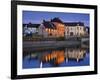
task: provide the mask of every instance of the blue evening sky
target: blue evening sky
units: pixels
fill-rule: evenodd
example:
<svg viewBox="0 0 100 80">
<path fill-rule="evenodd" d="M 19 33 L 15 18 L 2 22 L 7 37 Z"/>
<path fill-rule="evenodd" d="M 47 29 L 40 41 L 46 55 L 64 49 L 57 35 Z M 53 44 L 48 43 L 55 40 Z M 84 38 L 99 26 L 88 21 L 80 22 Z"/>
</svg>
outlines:
<svg viewBox="0 0 100 80">
<path fill-rule="evenodd" d="M 43 20 L 48 20 L 48 21 L 56 17 L 58 17 L 64 22 L 84 22 L 85 26 L 89 26 L 90 22 L 89 24 L 90 19 L 89 21 L 90 17 L 89 14 L 79 13 L 70 13 L 56 12 L 46 12 L 32 11 L 23 11 L 23 23 L 29 23 L 29 22 L 33 23 L 37 23 L 41 24 Z"/>
</svg>

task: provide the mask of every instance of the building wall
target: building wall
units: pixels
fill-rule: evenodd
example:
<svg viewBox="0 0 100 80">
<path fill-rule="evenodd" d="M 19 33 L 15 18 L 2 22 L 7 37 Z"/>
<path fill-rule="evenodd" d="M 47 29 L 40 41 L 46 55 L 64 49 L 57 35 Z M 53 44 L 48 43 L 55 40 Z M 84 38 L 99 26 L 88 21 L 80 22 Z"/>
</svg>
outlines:
<svg viewBox="0 0 100 80">
<path fill-rule="evenodd" d="M 38 32 L 37 28 L 33 27 L 27 27 L 27 26 L 23 28 L 23 30 L 24 36 L 28 34 L 32 34 Z"/>
<path fill-rule="evenodd" d="M 42 29 L 44 26 L 41 24 L 38 29 L 38 35 L 42 35 L 43 34 L 43 30 Z"/>
<path fill-rule="evenodd" d="M 48 37 L 55 37 L 56 35 L 56 29 L 46 28 L 45 27 L 45 31 L 48 33 Z"/>
<path fill-rule="evenodd" d="M 86 27 L 82 26 L 77 26 L 76 29 L 77 29 L 76 32 L 77 32 L 79 36 L 84 36 L 86 32 L 84 29 Z"/>
<path fill-rule="evenodd" d="M 54 23 L 56 27 L 56 32 L 55 33 L 57 37 L 64 37 L 65 33 L 64 35 L 65 31 L 65 25 L 60 23 L 54 22 Z"/>
<path fill-rule="evenodd" d="M 56 28 L 55 29 L 46 27 L 42 24 L 39 26 L 38 34 L 41 35 L 43 35 L 45 37 L 67 37 L 65 38 L 70 37 L 74 37 L 72 36 L 76 37 L 79 37 L 87 35 L 87 31 L 86 31 L 84 26 L 78 26 L 80 25 L 72 26 L 65 26 L 65 25 L 61 23 L 53 22 Z"/>
<path fill-rule="evenodd" d="M 66 26 L 65 31 L 65 37 L 67 38 L 69 36 L 79 36 L 79 37 L 83 36 L 87 33 L 84 29 L 84 26 Z"/>
<path fill-rule="evenodd" d="M 39 27 L 38 30 L 38 34 L 43 36 L 44 37 L 64 37 L 65 29 L 65 25 L 63 24 L 54 22 L 54 23 L 56 27 L 56 29 L 48 28 L 46 28 L 42 23 Z"/>
</svg>

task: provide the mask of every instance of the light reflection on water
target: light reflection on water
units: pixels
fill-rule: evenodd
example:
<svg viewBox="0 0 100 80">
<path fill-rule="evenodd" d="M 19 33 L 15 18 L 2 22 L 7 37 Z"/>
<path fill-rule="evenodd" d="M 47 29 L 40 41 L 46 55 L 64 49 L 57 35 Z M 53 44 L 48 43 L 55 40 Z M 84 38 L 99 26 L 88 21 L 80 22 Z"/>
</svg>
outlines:
<svg viewBox="0 0 100 80">
<path fill-rule="evenodd" d="M 24 52 L 23 61 L 23 68 L 39 68 L 54 67 L 63 67 L 67 66 L 65 67 L 70 66 L 85 66 L 89 65 L 89 49 L 83 48 L 59 48 L 61 49 L 47 50 L 38 51 L 28 52 Z"/>
</svg>

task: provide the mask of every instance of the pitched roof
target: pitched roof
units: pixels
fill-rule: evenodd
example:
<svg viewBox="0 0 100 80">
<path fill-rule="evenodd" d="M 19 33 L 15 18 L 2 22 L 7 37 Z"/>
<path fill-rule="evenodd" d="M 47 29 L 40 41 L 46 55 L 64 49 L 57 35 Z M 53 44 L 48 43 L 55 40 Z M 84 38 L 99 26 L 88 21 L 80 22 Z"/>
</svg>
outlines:
<svg viewBox="0 0 100 80">
<path fill-rule="evenodd" d="M 48 21 L 44 21 L 43 24 L 46 28 L 56 29 L 54 28 L 56 28 L 54 24 L 52 22 Z"/>
<path fill-rule="evenodd" d="M 31 23 L 27 24 L 23 24 L 23 27 L 28 26 L 26 27 L 38 28 L 40 24 L 34 24 Z"/>
<path fill-rule="evenodd" d="M 57 17 L 56 17 L 52 19 L 51 18 L 51 22 L 55 22 L 62 23 L 63 25 L 63 21 L 61 20 Z"/>
<path fill-rule="evenodd" d="M 67 26 L 78 26 L 76 25 L 80 26 L 84 26 L 84 23 L 80 22 L 66 22 L 68 23 L 63 23 Z"/>
</svg>

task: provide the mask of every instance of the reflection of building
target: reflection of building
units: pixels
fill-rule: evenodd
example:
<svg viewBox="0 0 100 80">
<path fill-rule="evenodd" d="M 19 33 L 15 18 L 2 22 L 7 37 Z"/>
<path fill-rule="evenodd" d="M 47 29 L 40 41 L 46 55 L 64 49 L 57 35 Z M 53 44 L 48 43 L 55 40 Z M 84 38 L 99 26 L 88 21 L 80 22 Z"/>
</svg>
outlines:
<svg viewBox="0 0 100 80">
<path fill-rule="evenodd" d="M 59 64 L 64 62 L 66 58 L 67 61 L 71 59 L 73 59 L 77 61 L 77 62 L 81 59 L 83 59 L 86 52 L 86 50 L 84 49 L 71 49 L 67 48 L 69 49 L 66 48 L 64 52 L 64 50 L 55 50 L 48 54 L 43 55 L 42 58 L 43 61 L 46 62 L 54 61 L 54 64 Z"/>
<path fill-rule="evenodd" d="M 43 20 L 43 22 L 39 27 L 39 32 L 38 30 L 39 34 L 39 35 L 43 35 L 43 37 L 64 37 L 65 28 L 64 30 L 65 26 L 64 23 L 58 18 L 53 18 L 55 19 L 51 19 L 51 21 L 47 21 Z"/>
<path fill-rule="evenodd" d="M 55 50 L 53 51 L 49 54 L 43 55 L 43 56 L 42 60 L 46 62 L 54 61 L 54 64 L 59 64 L 63 62 L 64 62 L 64 50 Z"/>
<path fill-rule="evenodd" d="M 86 31 L 86 27 L 85 29 L 84 23 L 80 22 L 75 22 L 71 23 L 72 22 L 68 23 L 65 23 L 66 27 L 65 30 L 65 34 L 66 38 L 68 36 L 85 36 L 87 32 Z"/>
<path fill-rule="evenodd" d="M 77 65 L 75 61 L 77 61 L 78 65 L 82 63 L 83 64 L 84 64 L 84 60 L 83 59 L 85 59 L 86 61 L 85 55 L 86 57 L 86 53 L 89 53 L 85 51 L 88 49 L 84 49 L 80 48 L 82 49 L 78 48 L 64 48 L 66 49 L 54 50 L 48 50 L 44 51 L 46 50 L 42 51 L 41 50 L 39 51 L 34 51 L 30 53 L 31 52 L 27 53 L 28 52 L 25 53 L 24 51 L 23 59 L 26 59 L 30 61 L 31 59 L 32 61 L 30 62 L 32 62 L 32 66 L 34 66 L 36 65 L 33 65 L 34 61 L 36 61 L 35 64 L 39 66 L 38 67 L 40 66 L 40 68 L 44 67 L 45 64 L 47 68 L 49 66 L 47 65 L 52 66 L 56 66 L 67 65 L 65 66 L 69 65 L 72 66 L 73 65 Z M 83 60 L 82 62 L 78 62 L 81 60 Z M 71 65 L 69 61 L 73 62 L 71 63 Z"/>
<path fill-rule="evenodd" d="M 66 48 L 65 50 L 65 54 L 66 60 L 71 59 L 76 59 L 77 61 L 77 62 L 81 59 L 83 59 L 86 52 L 86 50 L 84 49 L 68 49 Z"/>
</svg>

